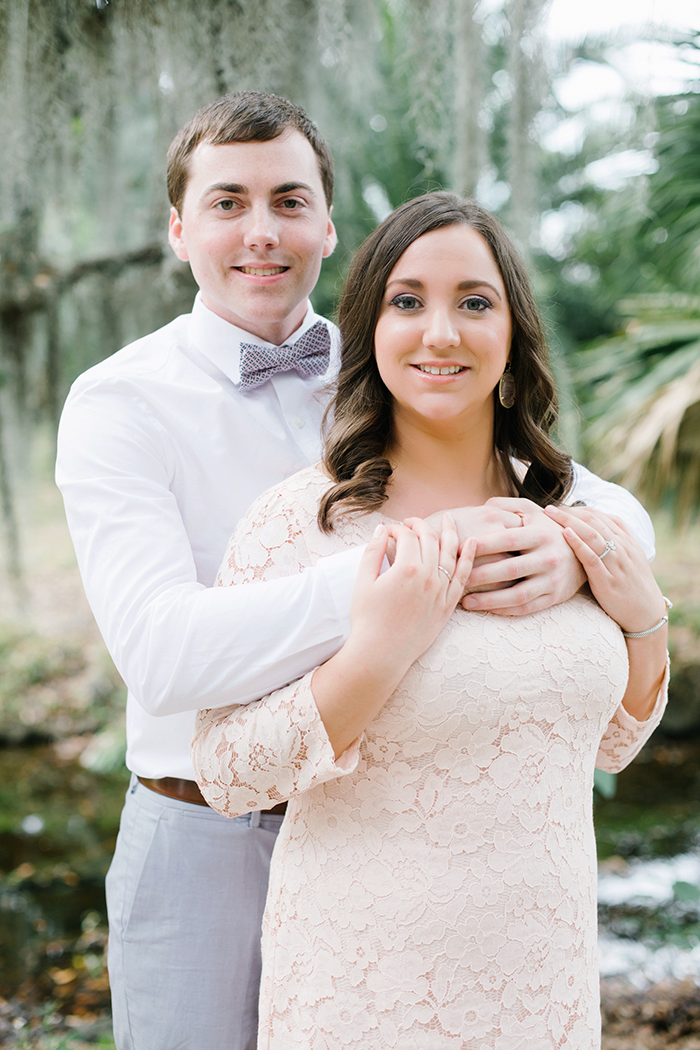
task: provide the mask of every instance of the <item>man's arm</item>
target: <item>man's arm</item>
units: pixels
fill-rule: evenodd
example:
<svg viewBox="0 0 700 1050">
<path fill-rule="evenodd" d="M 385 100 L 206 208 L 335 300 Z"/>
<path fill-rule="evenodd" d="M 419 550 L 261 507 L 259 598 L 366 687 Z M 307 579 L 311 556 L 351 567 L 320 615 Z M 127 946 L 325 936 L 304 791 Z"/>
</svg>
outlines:
<svg viewBox="0 0 700 1050">
<path fill-rule="evenodd" d="M 87 596 L 108 648 L 129 689 L 151 715 L 166 715 L 193 709 L 247 702 L 294 680 L 335 653 L 349 632 L 350 597 L 362 549 L 326 559 L 297 576 L 236 588 L 208 588 L 199 583 L 190 542 L 171 488 L 168 436 L 137 399 L 125 396 L 116 383 L 68 399 L 59 430 L 57 476 Z"/>
<path fill-rule="evenodd" d="M 574 484 L 570 495 L 566 502 L 572 504 L 578 501 L 593 509 L 622 519 L 641 546 L 649 561 L 653 561 L 655 554 L 655 535 L 651 518 L 644 508 L 632 494 L 620 486 L 603 480 L 581 465 L 574 463 Z"/>
</svg>

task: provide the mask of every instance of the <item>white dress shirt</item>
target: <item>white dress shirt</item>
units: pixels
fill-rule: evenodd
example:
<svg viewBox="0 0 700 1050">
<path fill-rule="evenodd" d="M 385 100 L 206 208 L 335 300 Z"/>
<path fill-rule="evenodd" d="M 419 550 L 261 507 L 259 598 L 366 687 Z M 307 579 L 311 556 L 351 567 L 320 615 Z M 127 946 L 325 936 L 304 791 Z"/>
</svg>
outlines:
<svg viewBox="0 0 700 1050">
<path fill-rule="evenodd" d="M 69 394 L 59 427 L 57 474 L 87 596 L 108 649 L 127 685 L 127 767 L 141 776 L 193 778 L 189 754 L 195 709 L 248 702 L 300 676 L 332 655 L 348 635 L 350 597 L 361 549 L 327 558 L 299 576 L 237 588 L 212 588 L 230 534 L 251 503 L 264 491 L 320 457 L 320 426 L 327 396 L 323 390 L 339 364 L 337 330 L 332 326 L 331 362 L 327 376 L 303 378 L 294 371 L 279 374 L 245 394 L 238 388 L 240 343 L 269 345 L 209 312 L 198 295 L 192 311 L 91 368 L 75 382 Z M 633 496 L 578 467 L 572 498 L 623 517 L 653 556 L 653 532 L 649 518 Z M 310 309 L 290 344 L 320 318 Z"/>
</svg>

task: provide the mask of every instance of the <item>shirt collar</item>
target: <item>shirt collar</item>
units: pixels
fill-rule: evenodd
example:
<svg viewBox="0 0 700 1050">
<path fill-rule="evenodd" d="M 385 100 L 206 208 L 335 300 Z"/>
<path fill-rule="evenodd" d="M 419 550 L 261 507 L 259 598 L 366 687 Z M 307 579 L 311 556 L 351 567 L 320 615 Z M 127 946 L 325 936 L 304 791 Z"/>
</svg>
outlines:
<svg viewBox="0 0 700 1050">
<path fill-rule="evenodd" d="M 203 304 L 200 291 L 195 299 L 190 320 L 189 335 L 191 341 L 198 351 L 206 357 L 235 384 L 240 384 L 240 347 L 242 343 L 271 347 L 276 346 L 234 325 L 220 317 Z M 316 314 L 309 303 L 304 320 L 297 330 L 286 340 L 284 345 L 293 345 L 301 335 L 316 322 L 325 319 Z"/>
</svg>

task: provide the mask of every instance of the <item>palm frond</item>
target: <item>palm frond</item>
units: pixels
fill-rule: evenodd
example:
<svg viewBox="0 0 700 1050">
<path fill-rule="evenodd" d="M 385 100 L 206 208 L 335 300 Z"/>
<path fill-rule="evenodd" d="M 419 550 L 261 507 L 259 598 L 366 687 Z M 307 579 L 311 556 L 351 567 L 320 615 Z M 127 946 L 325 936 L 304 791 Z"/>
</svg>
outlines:
<svg viewBox="0 0 700 1050">
<path fill-rule="evenodd" d="M 625 310 L 629 315 L 637 305 L 636 315 L 622 335 L 606 340 L 582 354 L 576 377 L 588 423 L 583 437 L 593 470 L 635 491 L 647 504 L 671 503 L 681 517 L 688 517 L 700 510 L 700 318 L 694 318 L 698 300 L 688 296 L 682 296 L 686 317 L 678 317 L 680 303 L 676 297 L 655 296 L 625 303 Z"/>
</svg>

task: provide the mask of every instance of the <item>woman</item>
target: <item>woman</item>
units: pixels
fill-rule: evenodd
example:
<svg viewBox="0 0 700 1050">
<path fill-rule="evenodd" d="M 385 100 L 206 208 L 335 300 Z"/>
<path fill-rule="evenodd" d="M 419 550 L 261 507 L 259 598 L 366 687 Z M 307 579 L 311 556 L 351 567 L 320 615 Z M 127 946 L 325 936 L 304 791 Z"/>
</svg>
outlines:
<svg viewBox="0 0 700 1050">
<path fill-rule="evenodd" d="M 491 496 L 527 496 L 540 507 L 565 498 L 570 463 L 547 436 L 557 417 L 542 328 L 522 265 L 497 221 L 473 203 L 439 192 L 408 202 L 386 220 L 362 246 L 351 268 L 340 307 L 343 360 L 323 465 L 303 471 L 257 501 L 232 539 L 220 583 L 239 583 L 300 571 L 329 552 L 370 539 L 353 596 L 351 635 L 339 653 L 312 674 L 249 706 L 201 712 L 192 753 L 201 789 L 213 808 L 230 815 L 292 799 L 274 854 L 263 938 L 260 1048 L 369 1048 L 504 1050 L 563 1047 L 589 1050 L 599 1044 L 594 841 L 591 808 L 594 763 L 615 771 L 632 759 L 661 717 L 666 662 L 665 603 L 640 549 L 619 524 L 601 515 L 554 510 L 600 604 L 583 595 L 552 609 L 514 620 L 455 608 L 467 586 L 477 543 L 459 544 L 453 521 L 445 514 L 439 539 L 422 519 L 451 506 L 478 506 Z M 389 542 L 396 547 L 392 567 L 380 572 Z"/>
</svg>

